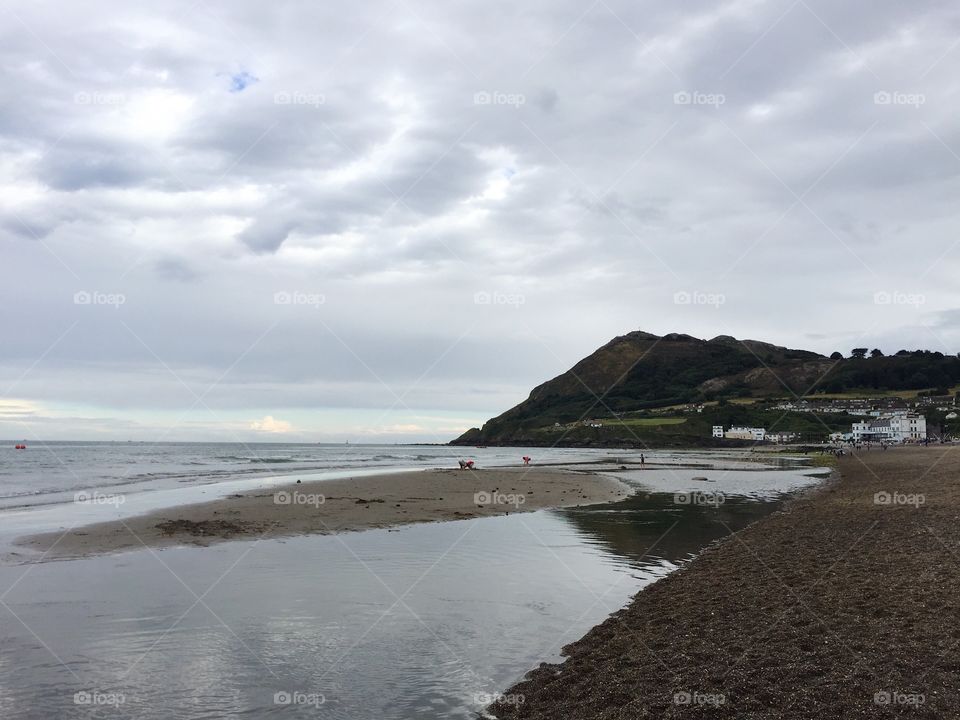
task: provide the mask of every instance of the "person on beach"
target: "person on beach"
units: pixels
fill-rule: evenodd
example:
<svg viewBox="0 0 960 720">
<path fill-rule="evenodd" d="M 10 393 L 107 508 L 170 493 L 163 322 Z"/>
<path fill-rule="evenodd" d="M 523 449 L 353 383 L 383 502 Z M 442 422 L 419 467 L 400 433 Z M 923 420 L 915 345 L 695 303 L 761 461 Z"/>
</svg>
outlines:
<svg viewBox="0 0 960 720">
<path fill-rule="evenodd" d="M 524 465 L 529 465 L 531 461 L 531 457 L 529 456 L 523 456 L 522 459 Z"/>
<path fill-rule="evenodd" d="M 645 457 L 643 453 L 641 453 L 640 460 L 641 469 L 643 469 L 645 465 Z"/>
</svg>

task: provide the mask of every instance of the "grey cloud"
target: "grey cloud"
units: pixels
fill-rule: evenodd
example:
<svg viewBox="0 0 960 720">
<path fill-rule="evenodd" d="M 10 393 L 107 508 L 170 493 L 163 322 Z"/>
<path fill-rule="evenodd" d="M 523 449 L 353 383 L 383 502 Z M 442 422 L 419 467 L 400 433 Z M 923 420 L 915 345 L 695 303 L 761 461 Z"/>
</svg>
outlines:
<svg viewBox="0 0 960 720">
<path fill-rule="evenodd" d="M 960 139 L 951 122 L 959 108 L 953 87 L 960 19 L 951 4 L 856 0 L 846 3 L 732 0 L 671 5 L 536 3 L 519 13 L 507 2 L 412 12 L 388 3 L 318 6 L 240 1 L 206 9 L 187 0 L 156 6 L 134 2 L 118 17 L 112 4 L 95 0 L 82 7 L 16 0 L 12 7 L 34 33 L 10 23 L 0 30 L 0 231 L 4 259 L 0 295 L 6 322 L 0 361 L 12 378 L 33 366 L 20 388 L 26 398 L 113 407 L 118 424 L 132 408 L 169 408 L 191 398 L 144 344 L 194 388 L 201 388 L 243 358 L 209 400 L 216 407 L 385 407 L 393 401 L 378 379 L 403 389 L 425 376 L 410 397 L 412 405 L 494 413 L 627 328 L 749 336 L 829 352 L 852 344 L 861 328 L 875 327 L 861 344 L 920 346 L 933 328 L 947 343 L 959 343 L 955 196 Z M 679 290 L 724 293 L 728 302 L 717 311 L 675 306 L 671 297 Z M 925 292 L 923 309 L 876 307 L 870 298 L 878 291 Z M 77 291 L 125 294 L 122 307 L 73 304 Z M 923 94 L 917 107 L 875 102 L 880 91 Z M 516 306 L 475 305 L 477 291 L 523 297 Z M 720 105 L 675 103 L 677 92 L 722 94 Z M 277 292 L 324 299 L 318 306 L 274 303 Z M 229 77 L 244 72 L 258 79 L 231 93 Z"/>
</svg>

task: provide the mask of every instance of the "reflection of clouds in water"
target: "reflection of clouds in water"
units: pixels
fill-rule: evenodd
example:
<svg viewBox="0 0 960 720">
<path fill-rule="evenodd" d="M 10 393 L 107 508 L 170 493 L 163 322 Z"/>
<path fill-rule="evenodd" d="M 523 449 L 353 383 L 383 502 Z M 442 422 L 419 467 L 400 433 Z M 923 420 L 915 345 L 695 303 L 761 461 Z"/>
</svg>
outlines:
<svg viewBox="0 0 960 720">
<path fill-rule="evenodd" d="M 706 471 L 702 468 L 692 469 L 677 468 L 666 471 L 656 469 L 615 472 L 610 475 L 640 490 L 664 493 L 721 493 L 727 496 L 743 496 L 759 499 L 776 499 L 781 495 L 818 484 L 823 481 L 823 475 L 812 475 L 792 470 L 744 470 L 722 467 Z M 707 481 L 694 479 L 706 477 Z"/>
<path fill-rule="evenodd" d="M 327 699 L 320 712 L 328 718 L 475 717 L 477 693 L 497 693 L 541 660 L 558 661 L 560 647 L 584 634 L 664 569 L 661 561 L 652 559 L 649 571 L 638 572 L 634 563 L 587 538 L 555 512 L 536 513 L 332 536 L 314 536 L 161 551 L 160 558 L 199 595 L 224 576 L 204 600 L 218 617 L 199 604 L 170 629 L 196 598 L 147 551 L 36 566 L 6 598 L 29 626 L 56 640 L 55 649 L 64 659 L 88 658 L 76 671 L 87 686 L 126 693 L 125 715 L 147 718 L 259 715 L 272 711 L 275 692 L 322 693 Z M 58 697 L 70 699 L 78 684 L 22 626 L 4 626 L 4 646 L 17 650 L 19 673 L 4 673 L 2 682 L 14 697 L 28 697 L 38 716 L 58 716 Z M 0 587 L 7 587 L 23 572 L 19 567 L 0 567 Z M 48 604 L 48 588 L 69 588 L 69 603 Z M 306 706 L 287 714 L 308 716 Z"/>
</svg>

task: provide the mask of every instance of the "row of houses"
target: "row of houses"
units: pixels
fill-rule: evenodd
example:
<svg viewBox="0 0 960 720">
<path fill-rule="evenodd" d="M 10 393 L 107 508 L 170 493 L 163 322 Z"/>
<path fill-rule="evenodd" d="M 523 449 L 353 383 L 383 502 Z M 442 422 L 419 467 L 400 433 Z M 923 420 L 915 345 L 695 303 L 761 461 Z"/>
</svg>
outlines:
<svg viewBox="0 0 960 720">
<path fill-rule="evenodd" d="M 960 392 L 956 395 L 921 396 L 911 401 L 898 397 L 847 399 L 809 400 L 803 399 L 781 402 L 773 406 L 773 409 L 792 412 L 843 413 L 862 416 L 876 416 L 888 413 L 908 413 L 920 408 L 934 407 L 943 411 L 948 411 L 960 404 Z"/>
<path fill-rule="evenodd" d="M 712 432 L 713 438 L 726 439 L 760 441 L 779 443 L 793 442 L 796 438 L 796 433 L 780 432 L 770 433 L 765 428 L 738 426 L 733 426 L 726 430 L 720 425 L 714 425 Z"/>
<path fill-rule="evenodd" d="M 874 442 L 884 442 L 897 443 L 921 441 L 927 439 L 927 425 L 925 416 L 910 413 L 892 412 L 853 423 L 850 433 L 834 433 L 829 437 L 833 441 Z M 771 433 L 764 428 L 739 426 L 733 426 L 726 430 L 721 424 L 712 427 L 712 437 L 718 439 L 746 440 L 758 442 L 767 442 L 784 443 L 796 440 L 796 433 L 783 432 Z"/>
</svg>

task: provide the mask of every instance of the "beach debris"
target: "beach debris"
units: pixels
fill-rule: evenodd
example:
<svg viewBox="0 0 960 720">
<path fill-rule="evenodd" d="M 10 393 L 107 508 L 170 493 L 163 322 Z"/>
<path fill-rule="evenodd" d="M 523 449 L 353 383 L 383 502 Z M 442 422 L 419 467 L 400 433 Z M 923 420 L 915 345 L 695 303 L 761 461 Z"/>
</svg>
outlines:
<svg viewBox="0 0 960 720">
<path fill-rule="evenodd" d="M 716 482 L 712 480 L 710 480 L 706 477 L 701 476 L 697 476 L 692 478 L 693 481 L 706 482 Z"/>
</svg>

